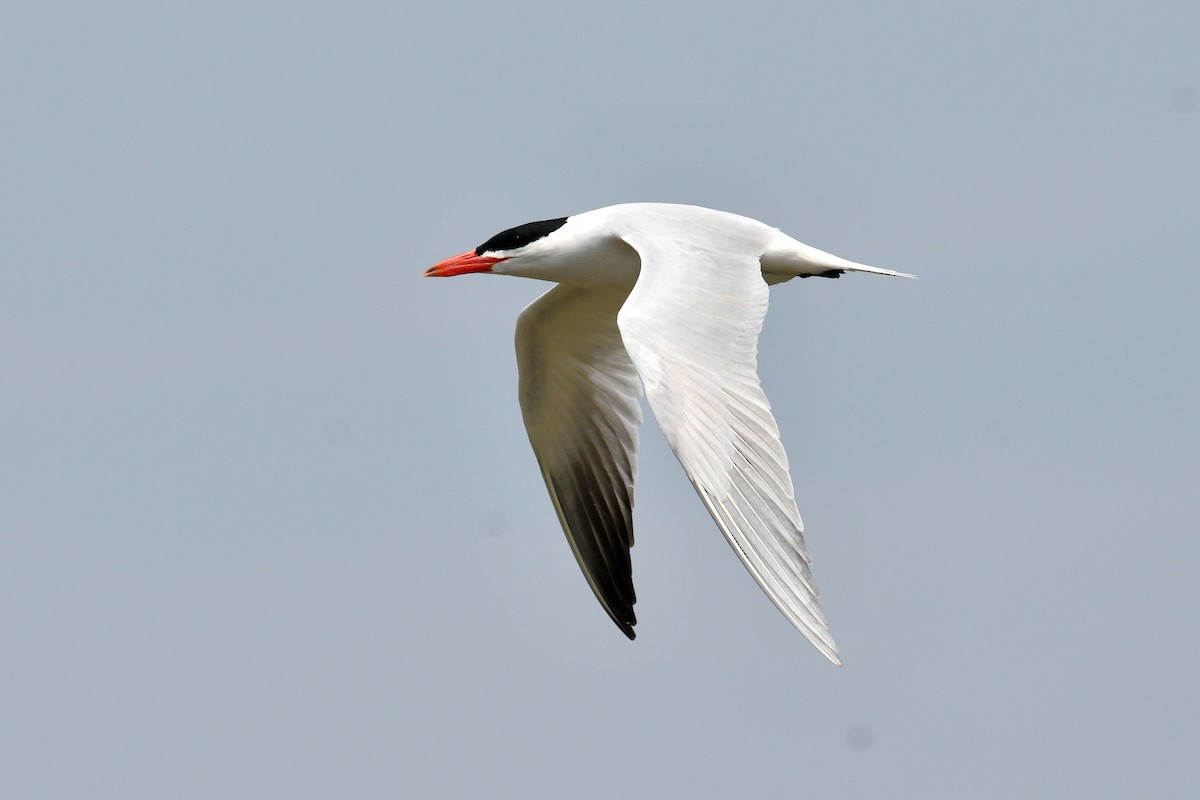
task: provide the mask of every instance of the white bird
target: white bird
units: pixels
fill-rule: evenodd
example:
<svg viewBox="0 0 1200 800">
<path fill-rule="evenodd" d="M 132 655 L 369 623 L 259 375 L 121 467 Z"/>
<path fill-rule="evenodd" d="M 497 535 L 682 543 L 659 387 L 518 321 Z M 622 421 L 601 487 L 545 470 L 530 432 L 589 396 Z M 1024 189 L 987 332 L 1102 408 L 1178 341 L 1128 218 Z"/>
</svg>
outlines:
<svg viewBox="0 0 1200 800">
<path fill-rule="evenodd" d="M 632 640 L 636 623 L 630 552 L 641 386 L 670 446 L 714 520 L 751 575 L 789 621 L 833 663 L 842 664 L 818 599 L 784 448 L 757 373 L 757 342 L 768 304 L 768 286 L 798 277 L 837 277 L 848 271 L 912 278 L 906 274 L 851 262 L 804 244 L 761 222 L 726 212 L 685 205 L 638 203 L 617 205 L 562 218 L 528 223 L 499 233 L 471 251 L 449 258 L 426 270 L 425 276 L 445 277 L 474 272 L 520 276 L 558 283 L 519 314 L 516 335 L 520 403 L 527 431 L 560 523 L 589 585 L 612 620 Z"/>
</svg>

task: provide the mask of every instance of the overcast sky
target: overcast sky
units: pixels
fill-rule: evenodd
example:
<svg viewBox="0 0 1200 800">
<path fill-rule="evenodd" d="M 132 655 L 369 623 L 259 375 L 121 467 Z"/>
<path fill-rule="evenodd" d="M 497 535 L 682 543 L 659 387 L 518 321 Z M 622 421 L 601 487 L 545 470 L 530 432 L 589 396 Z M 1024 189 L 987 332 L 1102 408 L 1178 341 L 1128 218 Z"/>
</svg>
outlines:
<svg viewBox="0 0 1200 800">
<path fill-rule="evenodd" d="M 0 14 L 0 790 L 3 798 L 798 797 L 1182 797 L 1200 780 L 1200 579 L 1200 268 L 1200 7 L 1195 3 L 828 4 L 738 3 L 8 3 Z M 547 286 L 503 278 L 421 279 L 423 268 L 519 223 L 636 200 L 683 201 L 747 214 L 852 260 L 919 274 L 917 283 L 859 275 L 774 288 L 759 362 L 789 453 L 824 605 L 847 665 L 835 669 L 776 612 L 722 540 L 649 418 L 644 432 L 633 555 L 640 637 L 629 643 L 605 616 L 574 563 L 544 490 L 519 417 L 512 338 L 515 315 Z"/>
</svg>

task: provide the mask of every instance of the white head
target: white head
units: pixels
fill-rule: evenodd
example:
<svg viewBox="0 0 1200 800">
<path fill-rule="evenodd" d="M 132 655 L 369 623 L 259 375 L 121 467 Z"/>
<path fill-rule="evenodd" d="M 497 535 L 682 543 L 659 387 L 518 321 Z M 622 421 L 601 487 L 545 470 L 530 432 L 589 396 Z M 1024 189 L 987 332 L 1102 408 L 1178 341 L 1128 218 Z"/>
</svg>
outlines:
<svg viewBox="0 0 1200 800">
<path fill-rule="evenodd" d="M 640 270 L 640 260 L 635 251 L 612 232 L 595 224 L 587 214 L 528 223 L 503 231 L 472 250 L 445 260 L 426 270 L 424 276 L 447 277 L 475 272 L 513 275 L 589 287 L 621 283 L 633 284 Z"/>
</svg>

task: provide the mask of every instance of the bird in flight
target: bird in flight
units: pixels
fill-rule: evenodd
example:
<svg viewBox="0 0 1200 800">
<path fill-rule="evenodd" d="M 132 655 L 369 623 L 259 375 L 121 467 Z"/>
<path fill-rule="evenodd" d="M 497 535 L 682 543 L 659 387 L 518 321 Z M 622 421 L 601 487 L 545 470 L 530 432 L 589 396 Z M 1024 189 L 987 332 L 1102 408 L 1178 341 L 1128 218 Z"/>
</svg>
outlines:
<svg viewBox="0 0 1200 800">
<path fill-rule="evenodd" d="M 448 258 L 425 271 L 431 278 L 484 273 L 533 278 L 557 283 L 519 315 L 516 332 L 520 404 L 528 435 L 559 521 L 587 582 L 612 620 L 632 640 L 636 623 L 630 551 L 634 541 L 632 515 L 642 388 L 668 442 L 716 524 L 757 583 L 789 621 L 833 663 L 842 663 L 819 602 L 785 453 L 757 372 L 757 343 L 768 305 L 768 286 L 799 277 L 837 277 L 848 271 L 909 278 L 914 276 L 852 262 L 803 244 L 759 220 L 685 204 L 635 203 L 607 207 L 567 217 L 528 223 L 500 232 L 473 250 Z"/>
</svg>

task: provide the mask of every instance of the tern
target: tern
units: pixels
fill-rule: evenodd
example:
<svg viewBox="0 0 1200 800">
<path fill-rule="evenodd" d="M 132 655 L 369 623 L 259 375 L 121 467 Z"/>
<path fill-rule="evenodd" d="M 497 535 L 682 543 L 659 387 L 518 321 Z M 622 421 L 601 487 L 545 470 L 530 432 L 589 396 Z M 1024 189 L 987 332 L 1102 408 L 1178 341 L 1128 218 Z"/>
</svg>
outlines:
<svg viewBox="0 0 1200 800">
<path fill-rule="evenodd" d="M 557 283 L 519 314 L 516 331 L 520 405 L 528 436 L 561 526 L 588 584 L 611 619 L 632 640 L 636 623 L 630 551 L 634 541 L 632 516 L 642 389 L 665 437 L 716 524 L 753 578 L 788 620 L 831 662 L 841 664 L 810 568 L 812 564 L 779 431 L 757 373 L 757 343 L 768 305 L 768 287 L 798 277 L 837 277 L 848 271 L 911 278 L 908 274 L 855 263 L 803 244 L 769 225 L 744 216 L 695 206 L 634 202 L 517 226 L 493 236 L 475 249 L 445 260 L 426 270 L 425 276 L 446 277 L 472 273 L 522 276 Z"/>
</svg>

